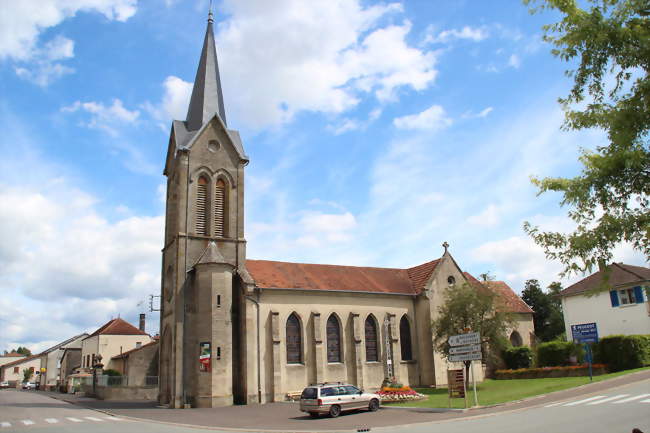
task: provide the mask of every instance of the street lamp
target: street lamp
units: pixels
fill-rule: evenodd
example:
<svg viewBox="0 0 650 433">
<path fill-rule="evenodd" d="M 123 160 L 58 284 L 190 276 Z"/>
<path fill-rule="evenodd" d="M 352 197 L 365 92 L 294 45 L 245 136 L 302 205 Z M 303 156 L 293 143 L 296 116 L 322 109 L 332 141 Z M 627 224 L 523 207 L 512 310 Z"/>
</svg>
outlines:
<svg viewBox="0 0 650 433">
<path fill-rule="evenodd" d="M 97 371 L 98 369 L 102 369 L 104 365 L 101 363 L 102 357 L 99 353 L 95 358 L 95 362 L 92 366 L 93 370 L 93 394 L 96 398 L 96 385 Z"/>
</svg>

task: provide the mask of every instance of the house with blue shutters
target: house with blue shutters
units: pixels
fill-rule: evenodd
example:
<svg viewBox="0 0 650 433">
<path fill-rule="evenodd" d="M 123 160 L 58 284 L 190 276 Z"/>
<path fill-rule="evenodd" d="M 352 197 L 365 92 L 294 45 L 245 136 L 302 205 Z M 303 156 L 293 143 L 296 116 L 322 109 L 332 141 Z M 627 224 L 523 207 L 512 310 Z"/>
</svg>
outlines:
<svg viewBox="0 0 650 433">
<path fill-rule="evenodd" d="M 561 292 L 562 303 L 567 339 L 572 337 L 571 326 L 581 324 L 596 323 L 599 337 L 614 335 L 650 334 L 650 304 L 648 297 L 650 290 L 650 268 L 617 263 L 608 266 L 568 287 Z"/>
</svg>

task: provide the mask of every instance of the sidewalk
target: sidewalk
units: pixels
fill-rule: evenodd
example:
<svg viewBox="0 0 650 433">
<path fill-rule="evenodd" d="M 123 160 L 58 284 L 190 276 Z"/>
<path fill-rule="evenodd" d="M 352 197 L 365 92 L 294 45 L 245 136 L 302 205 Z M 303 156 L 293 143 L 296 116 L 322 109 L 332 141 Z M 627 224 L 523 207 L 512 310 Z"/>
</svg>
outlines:
<svg viewBox="0 0 650 433">
<path fill-rule="evenodd" d="M 374 413 L 363 411 L 344 414 L 337 418 L 322 417 L 318 419 L 311 419 L 308 415 L 301 412 L 297 403 L 276 403 L 203 409 L 170 409 L 158 407 L 155 401 L 103 401 L 90 398 L 52 392 L 43 392 L 51 397 L 114 415 L 151 421 L 225 430 L 267 431 L 283 432 L 300 431 L 347 431 L 365 428 L 372 428 L 480 417 L 491 416 L 506 412 L 517 411 L 606 390 L 641 381 L 650 380 L 650 369 L 612 379 L 522 400 L 489 407 L 480 407 L 461 412 L 442 409 L 385 407 Z"/>
</svg>

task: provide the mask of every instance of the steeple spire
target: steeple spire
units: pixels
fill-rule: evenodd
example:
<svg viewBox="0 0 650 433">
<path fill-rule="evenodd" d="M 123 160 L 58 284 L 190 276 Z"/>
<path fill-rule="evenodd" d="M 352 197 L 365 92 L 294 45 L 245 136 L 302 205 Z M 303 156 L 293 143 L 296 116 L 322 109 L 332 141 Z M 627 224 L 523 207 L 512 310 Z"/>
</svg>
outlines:
<svg viewBox="0 0 650 433">
<path fill-rule="evenodd" d="M 221 119 L 226 125 L 226 119 L 215 44 L 213 29 L 213 15 L 210 5 L 210 10 L 208 16 L 208 22 L 200 59 L 190 101 L 186 121 L 188 131 L 197 130 L 217 112 Z"/>
</svg>

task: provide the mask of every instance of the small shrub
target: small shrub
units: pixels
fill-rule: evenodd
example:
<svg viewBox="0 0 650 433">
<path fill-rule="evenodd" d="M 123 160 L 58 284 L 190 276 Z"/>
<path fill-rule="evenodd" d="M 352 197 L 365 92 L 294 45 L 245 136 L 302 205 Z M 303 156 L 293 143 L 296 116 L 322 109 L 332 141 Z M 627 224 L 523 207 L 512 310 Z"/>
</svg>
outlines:
<svg viewBox="0 0 650 433">
<path fill-rule="evenodd" d="M 650 335 L 615 335 L 602 338 L 594 349 L 595 358 L 597 361 L 608 365 L 610 371 L 618 371 L 642 367 L 650 364 Z"/>
<path fill-rule="evenodd" d="M 108 370 L 103 370 L 103 374 L 109 376 L 122 376 L 122 374 L 116 370 L 112 369 L 106 369 Z"/>
<path fill-rule="evenodd" d="M 518 347 L 510 347 L 505 349 L 502 353 L 504 361 L 508 369 L 516 370 L 517 369 L 528 368 L 532 366 L 533 352 L 529 347 L 525 346 L 520 346 Z"/>
<path fill-rule="evenodd" d="M 556 378 L 559 377 L 576 377 L 589 375 L 589 369 L 587 364 L 582 365 L 568 366 L 560 366 L 511 370 L 497 370 L 495 373 L 495 379 L 499 380 L 518 379 Z M 606 366 L 602 364 L 592 364 L 592 373 L 594 376 L 601 375 L 606 373 Z"/>
<path fill-rule="evenodd" d="M 543 367 L 550 366 L 555 366 L 570 365 L 570 356 L 576 356 L 578 362 L 582 362 L 584 355 L 584 351 L 580 345 L 570 342 L 556 340 L 550 342 L 542 343 L 537 346 L 537 359 L 539 366 Z"/>
</svg>

